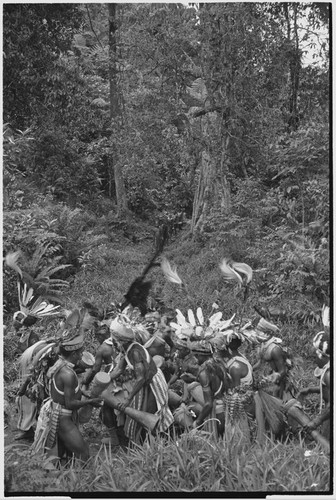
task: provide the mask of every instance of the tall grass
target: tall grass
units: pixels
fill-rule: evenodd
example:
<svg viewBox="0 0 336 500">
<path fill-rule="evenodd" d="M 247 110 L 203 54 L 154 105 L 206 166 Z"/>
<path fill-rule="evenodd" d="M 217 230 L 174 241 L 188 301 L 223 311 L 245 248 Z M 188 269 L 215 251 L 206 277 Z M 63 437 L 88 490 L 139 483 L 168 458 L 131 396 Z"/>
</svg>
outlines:
<svg viewBox="0 0 336 500">
<path fill-rule="evenodd" d="M 149 437 L 142 447 L 136 446 L 127 450 L 112 451 L 111 448 L 101 447 L 98 454 L 92 458 L 84 468 L 72 463 L 62 470 L 46 474 L 44 481 L 39 467 L 39 475 L 34 474 L 37 481 L 27 479 L 31 474 L 33 465 L 36 471 L 37 461 L 23 460 L 12 473 L 13 482 L 11 491 L 100 492 L 213 492 L 328 492 L 330 487 L 330 466 L 329 459 L 314 442 L 307 453 L 307 445 L 300 441 L 282 443 L 269 440 L 262 447 L 256 444 L 248 446 L 242 443 L 234 444 L 224 440 L 214 441 L 208 433 L 196 430 L 178 436 Z"/>
</svg>

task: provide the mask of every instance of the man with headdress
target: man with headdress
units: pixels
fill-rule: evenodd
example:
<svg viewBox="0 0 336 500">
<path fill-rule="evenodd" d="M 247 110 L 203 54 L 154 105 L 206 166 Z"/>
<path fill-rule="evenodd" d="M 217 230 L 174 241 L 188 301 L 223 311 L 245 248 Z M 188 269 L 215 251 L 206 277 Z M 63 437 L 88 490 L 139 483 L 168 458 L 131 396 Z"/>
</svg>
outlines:
<svg viewBox="0 0 336 500">
<path fill-rule="evenodd" d="M 102 398 L 96 398 L 81 400 L 81 392 L 75 368 L 81 359 L 84 346 L 84 333 L 79 324 L 81 315 L 80 311 L 75 310 L 67 317 L 64 330 L 59 345 L 59 357 L 55 364 L 49 369 L 48 374 L 50 381 L 50 397 L 44 404 L 41 409 L 38 421 L 32 451 L 36 452 L 49 450 L 49 452 L 61 458 L 65 453 L 69 456 L 73 455 L 84 462 L 89 458 L 89 446 L 84 440 L 78 428 L 78 409 L 88 405 L 99 406 Z"/>
<path fill-rule="evenodd" d="M 96 375 L 103 368 L 104 372 L 110 373 L 116 365 L 118 357 L 116 349 L 113 343 L 109 326 L 105 324 L 101 324 L 94 333 L 100 343 L 100 345 L 95 354 L 95 359 L 94 364 L 85 377 L 82 382 L 83 386 L 88 387 Z M 103 444 L 110 444 L 115 446 L 125 442 L 125 438 L 122 426 L 118 424 L 117 418 L 114 409 L 112 408 L 104 402 L 103 403 L 100 414 L 100 417 L 104 425 L 107 427 L 110 437 L 101 439 Z"/>
<path fill-rule="evenodd" d="M 185 367 L 187 371 L 181 375 L 181 379 L 186 382 L 190 382 L 187 387 L 188 392 L 192 398 L 200 407 L 197 412 L 196 407 L 189 406 L 196 412 L 197 416 L 193 424 L 194 428 L 202 426 L 202 429 L 211 433 L 216 439 L 224 432 L 224 410 L 222 398 L 224 393 L 229 388 L 229 382 L 224 364 L 213 359 L 213 350 L 210 342 L 204 341 L 188 341 L 188 346 L 192 355 L 196 359 L 196 363 L 189 362 Z"/>
<path fill-rule="evenodd" d="M 175 349 L 174 343 L 171 337 L 171 329 L 167 324 L 167 317 L 165 314 L 161 315 L 157 310 L 146 314 L 145 319 L 145 325 L 150 334 L 150 338 L 142 343 L 154 360 L 154 361 L 163 373 L 168 384 L 168 382 L 174 372 L 174 370 L 169 360 Z"/>
<path fill-rule="evenodd" d="M 39 336 L 35 330 L 34 329 L 25 327 L 14 322 L 14 327 L 18 335 L 20 335 L 18 346 L 18 350 L 21 355 L 22 353 L 29 347 L 36 343 L 40 340 Z"/>
<path fill-rule="evenodd" d="M 31 379 L 31 370 L 33 361 L 39 351 L 46 345 L 46 341 L 39 341 L 26 348 L 18 359 L 19 371 L 19 379 L 18 381 L 20 386 L 17 395 L 16 401 L 18 409 L 18 418 L 17 427 L 21 432 L 15 439 L 17 440 L 24 439 L 29 441 L 34 439 L 34 429 L 36 425 L 37 415 L 38 411 L 37 406 L 37 402 L 27 395 L 27 389 Z"/>
<path fill-rule="evenodd" d="M 254 403 L 253 374 L 252 367 L 247 358 L 239 352 L 239 348 L 245 338 L 242 331 L 231 329 L 223 334 L 216 336 L 212 343 L 216 351 L 215 357 L 220 358 L 226 367 L 230 380 L 230 387 L 224 395 L 225 427 L 225 435 L 230 437 L 243 435 L 246 441 L 250 442 L 250 429 L 249 422 L 254 412 Z"/>
<path fill-rule="evenodd" d="M 135 335 L 133 330 L 129 324 L 120 318 L 116 318 L 110 325 L 112 336 L 120 345 L 120 349 L 123 355 L 116 368 L 110 374 L 112 380 L 118 378 L 128 367 L 134 375 L 133 386 L 130 390 L 125 401 L 119 403 L 118 408 L 122 413 L 128 405 L 138 410 L 157 414 L 160 418 L 157 428 L 159 432 L 165 431 L 169 428 L 173 421 L 173 416 L 168 405 L 168 388 L 162 371 L 158 368 L 146 349 L 140 343 L 135 341 Z M 124 429 L 126 435 L 131 441 L 139 443 L 143 437 L 143 430 L 136 421 L 127 416 Z"/>
<path fill-rule="evenodd" d="M 261 318 L 257 325 L 256 330 L 251 338 L 252 343 L 257 344 L 257 352 L 259 359 L 253 366 L 254 372 L 260 368 L 262 372 L 263 389 L 268 393 L 280 399 L 288 398 L 292 398 L 291 389 L 292 384 L 289 378 L 289 371 L 291 367 L 291 361 L 288 355 L 287 349 L 282 345 L 282 339 L 274 335 L 279 331 L 278 327 L 263 318 Z"/>
<path fill-rule="evenodd" d="M 18 406 L 18 419 L 17 428 L 22 431 L 15 440 L 21 439 L 34 440 L 34 430 L 41 405 L 48 395 L 48 385 L 46 381 L 46 372 L 49 366 L 54 363 L 57 356 L 54 350 L 55 343 L 51 340 L 45 339 L 37 342 L 30 346 L 23 352 L 18 361 L 19 365 L 19 382 L 21 385 L 19 389 L 16 402 Z"/>
<path fill-rule="evenodd" d="M 320 413 L 308 424 L 304 427 L 308 432 L 318 428 L 321 424 L 321 432 L 326 438 L 330 439 L 330 357 L 330 343 L 329 320 L 327 326 L 325 323 L 325 330 L 316 334 L 313 340 L 313 344 L 316 354 L 316 360 L 317 366 L 314 372 L 315 377 L 319 380 L 319 384 L 316 386 L 308 387 L 301 390 L 298 397 L 303 397 L 313 393 L 320 394 Z"/>
<path fill-rule="evenodd" d="M 223 407 L 222 398 L 223 394 L 228 388 L 229 383 L 225 366 L 221 359 L 213 359 L 214 350 L 212 342 L 217 334 L 229 327 L 234 317 L 222 322 L 222 313 L 218 312 L 205 319 L 202 309 L 198 307 L 195 315 L 190 308 L 186 317 L 177 309 L 176 322 L 171 322 L 171 326 L 175 331 L 176 340 L 175 345 L 179 352 L 188 348 L 192 355 L 188 362 L 184 360 L 184 374 L 180 375 L 181 379 L 191 383 L 187 386 L 187 390 L 200 407 L 191 407 L 190 403 L 187 408 L 192 408 L 197 417 L 194 423 L 196 427 L 203 424 L 203 428 L 217 436 L 223 431 Z M 182 399 L 188 401 L 186 390 Z"/>
</svg>

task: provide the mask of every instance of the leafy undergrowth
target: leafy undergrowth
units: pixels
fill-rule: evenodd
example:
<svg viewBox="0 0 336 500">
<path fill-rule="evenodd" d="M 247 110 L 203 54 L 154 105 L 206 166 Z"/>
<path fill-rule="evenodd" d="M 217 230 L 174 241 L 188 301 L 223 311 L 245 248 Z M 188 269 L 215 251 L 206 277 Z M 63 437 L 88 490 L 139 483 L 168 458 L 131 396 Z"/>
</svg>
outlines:
<svg viewBox="0 0 336 500">
<path fill-rule="evenodd" d="M 153 438 L 141 448 L 113 451 L 99 446 L 106 432 L 96 414 L 92 421 L 83 427 L 83 435 L 90 444 L 92 458 L 84 470 L 73 463 L 61 470 L 45 471 L 41 457 L 31 457 L 28 445 L 14 441 L 15 419 L 5 430 L 5 484 L 8 494 L 28 492 L 40 493 L 99 492 L 236 492 L 324 492 L 329 490 L 330 472 L 330 461 L 312 441 L 303 443 L 297 435 L 284 443 L 268 441 L 263 449 L 255 445 L 243 450 L 224 442 L 212 443 L 206 434 L 187 434 L 174 438 Z M 120 302 L 132 281 L 139 275 L 154 252 L 150 228 L 133 226 L 131 233 L 137 236 L 136 242 L 122 231 L 114 228 L 113 241 L 98 246 L 83 255 L 81 270 L 71 277 L 70 289 L 65 296 L 66 308 L 70 309 L 88 300 L 102 308 L 108 307 L 113 302 Z M 218 262 L 223 255 L 205 248 L 201 249 L 184 234 L 184 238 L 174 238 L 165 249 L 165 253 L 172 263 L 178 265 L 178 272 L 187 285 L 189 296 L 170 283 L 165 283 L 159 268 L 151 270 L 147 278 L 153 280 L 152 296 L 159 296 L 169 307 L 179 307 L 184 313 L 188 307 L 194 308 L 201 306 L 206 313 L 211 309 L 211 305 L 216 299 L 225 318 L 229 318 L 237 306 L 244 320 L 253 319 L 253 304 L 258 298 L 253 289 L 244 306 L 232 287 L 223 283 L 218 268 Z M 295 321 L 281 323 L 280 335 L 293 352 L 293 374 L 298 390 L 314 383 L 314 361 L 310 352 L 311 340 L 317 328 L 304 326 Z M 8 328 L 4 344 L 4 396 L 11 408 L 7 414 L 15 413 L 17 366 L 15 352 L 17 337 Z M 318 412 L 318 394 L 306 398 L 304 405 L 305 411 L 310 417 Z M 58 319 L 42 322 L 40 337 L 51 336 L 57 327 Z M 85 349 L 94 352 L 98 344 L 91 334 L 86 337 Z M 244 346 L 245 355 L 254 362 L 255 352 Z M 146 238 L 140 239 L 139 235 L 147 233 Z"/>
<path fill-rule="evenodd" d="M 43 469 L 41 458 L 33 458 L 29 456 L 28 448 L 23 446 L 20 452 L 20 459 L 13 463 L 5 476 L 12 478 L 9 492 L 51 492 L 55 493 L 68 492 L 130 492 L 229 492 L 327 492 L 330 488 L 329 458 L 323 453 L 317 445 L 311 443 L 305 444 L 299 439 L 284 443 L 268 440 L 262 448 L 258 445 L 249 446 L 223 441 L 213 442 L 207 433 L 199 431 L 193 431 L 178 436 L 151 437 L 143 446 L 125 450 L 112 451 L 111 448 L 101 447 L 84 469 L 73 463 L 61 470 L 48 472 Z M 9 461 L 13 450 L 10 448 L 5 451 L 5 463 Z"/>
</svg>

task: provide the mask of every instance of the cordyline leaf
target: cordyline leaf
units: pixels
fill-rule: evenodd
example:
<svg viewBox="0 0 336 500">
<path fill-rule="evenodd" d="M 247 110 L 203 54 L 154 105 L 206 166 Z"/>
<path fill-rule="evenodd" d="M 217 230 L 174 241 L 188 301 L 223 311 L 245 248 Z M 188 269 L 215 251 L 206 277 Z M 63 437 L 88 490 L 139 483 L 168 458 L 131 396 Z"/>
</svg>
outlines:
<svg viewBox="0 0 336 500">
<path fill-rule="evenodd" d="M 49 277 L 53 275 L 59 271 L 71 266 L 71 264 L 63 264 L 65 265 L 53 266 L 51 264 L 51 266 L 44 268 L 39 272 L 35 279 L 35 280 L 37 283 L 39 279 L 43 279 L 45 277 Z"/>
</svg>

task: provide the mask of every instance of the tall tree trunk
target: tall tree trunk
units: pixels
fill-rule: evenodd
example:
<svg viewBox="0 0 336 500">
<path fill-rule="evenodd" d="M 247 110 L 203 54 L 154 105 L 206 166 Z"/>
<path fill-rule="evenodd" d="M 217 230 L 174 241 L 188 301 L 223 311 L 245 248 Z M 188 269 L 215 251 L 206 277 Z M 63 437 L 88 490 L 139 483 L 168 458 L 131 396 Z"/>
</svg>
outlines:
<svg viewBox="0 0 336 500">
<path fill-rule="evenodd" d="M 117 209 L 117 213 L 118 217 L 122 217 L 128 212 L 126 192 L 122 171 L 122 166 L 119 159 L 118 150 L 118 136 L 122 133 L 123 127 L 123 120 L 122 111 L 120 103 L 120 90 L 117 79 L 118 75 L 117 66 L 117 45 L 116 41 L 117 21 L 117 4 L 113 3 L 108 3 L 109 30 L 109 73 L 110 95 L 110 101 L 111 137 L 112 152 L 111 157 L 112 169 L 113 167 L 116 193 Z"/>
<path fill-rule="evenodd" d="M 225 30 L 220 24 L 219 18 L 211 12 L 212 7 L 207 4 L 201 4 L 201 9 L 204 13 L 203 23 L 212 23 L 213 33 L 212 40 L 208 42 L 209 25 L 203 37 L 204 46 L 202 51 L 203 57 L 203 71 L 207 97 L 205 107 L 205 112 L 201 122 L 202 141 L 205 145 L 202 153 L 198 185 L 194 198 L 191 230 L 194 234 L 196 230 L 202 232 L 204 225 L 204 221 L 214 207 L 221 209 L 222 213 L 229 214 L 231 205 L 229 184 L 227 178 L 229 167 L 230 133 L 230 107 L 232 103 L 232 73 L 230 61 L 230 40 L 226 33 L 229 29 Z M 217 81 L 222 81 L 219 91 L 214 89 L 213 80 L 214 72 Z M 231 20 L 229 14 L 222 17 L 224 26 L 229 27 Z M 220 63 L 215 56 L 209 58 L 209 53 L 217 54 L 218 50 L 222 54 Z M 211 10 L 205 12 L 206 8 Z M 209 110 L 218 110 L 214 112 Z"/>
<path fill-rule="evenodd" d="M 293 14 L 292 12 L 293 28 L 291 21 L 290 4 L 284 3 L 283 6 L 287 27 L 287 37 L 289 48 L 288 53 L 289 67 L 290 89 L 288 108 L 289 109 L 288 132 L 298 129 L 299 124 L 298 95 L 300 78 L 301 60 L 301 52 L 299 48 L 299 43 L 297 19 L 298 15 L 298 5 L 294 3 L 292 4 Z"/>
</svg>

